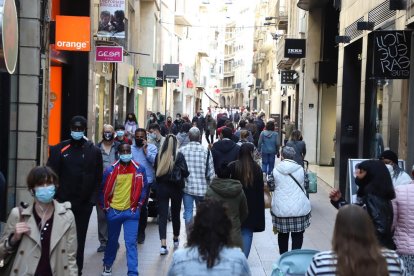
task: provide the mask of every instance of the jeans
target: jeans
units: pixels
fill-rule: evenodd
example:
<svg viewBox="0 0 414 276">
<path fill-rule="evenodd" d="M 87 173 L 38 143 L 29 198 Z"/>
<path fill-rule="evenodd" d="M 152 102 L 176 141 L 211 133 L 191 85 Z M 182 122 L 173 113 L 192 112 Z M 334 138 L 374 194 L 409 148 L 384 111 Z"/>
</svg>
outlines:
<svg viewBox="0 0 414 276">
<path fill-rule="evenodd" d="M 274 168 L 275 162 L 275 154 L 273 153 L 262 153 L 262 171 L 269 175 L 271 174 Z"/>
<path fill-rule="evenodd" d="M 191 194 L 184 193 L 183 195 L 183 199 L 184 209 L 183 217 L 185 221 L 186 227 L 191 223 L 193 216 L 193 212 L 194 202 L 195 200 L 196 206 L 201 200 L 202 202 L 203 198 L 202 196 L 189 195 Z"/>
<path fill-rule="evenodd" d="M 136 240 L 140 215 L 140 211 L 136 210 L 133 214 L 130 209 L 122 211 L 117 210 L 110 208 L 106 215 L 108 227 L 108 239 L 107 246 L 105 252 L 103 261 L 104 265 L 111 268 L 116 258 L 118 246 L 118 241 L 122 225 L 124 230 L 124 237 L 126 249 L 127 264 L 128 270 L 128 276 L 133 276 L 138 275 L 138 256 Z"/>
<path fill-rule="evenodd" d="M 303 231 L 299 232 L 278 233 L 278 239 L 279 249 L 280 255 L 288 251 L 288 247 L 289 235 L 291 235 L 292 243 L 292 250 L 297 249 L 301 249 L 303 242 L 303 238 L 304 230 Z"/>
<path fill-rule="evenodd" d="M 159 227 L 159 232 L 160 240 L 166 239 L 166 233 L 168 214 L 169 202 L 171 198 L 171 214 L 173 229 L 173 235 L 177 238 L 180 234 L 180 218 L 181 204 L 183 195 L 183 191 L 178 187 L 172 186 L 171 183 L 158 183 L 157 195 L 158 203 L 158 209 L 159 221 L 158 219 Z"/>
<path fill-rule="evenodd" d="M 253 238 L 253 230 L 249 229 L 251 228 L 242 227 L 241 230 L 241 232 L 243 244 L 242 250 L 246 257 L 247 258 L 248 258 L 251 248 L 251 246 Z"/>
</svg>

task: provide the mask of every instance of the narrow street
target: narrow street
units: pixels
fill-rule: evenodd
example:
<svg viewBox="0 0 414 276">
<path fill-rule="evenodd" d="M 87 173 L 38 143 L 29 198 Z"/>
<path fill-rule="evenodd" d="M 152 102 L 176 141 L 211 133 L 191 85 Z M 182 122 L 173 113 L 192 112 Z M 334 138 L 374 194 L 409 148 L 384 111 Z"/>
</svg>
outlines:
<svg viewBox="0 0 414 276">
<path fill-rule="evenodd" d="M 310 195 L 312 206 L 312 217 L 311 226 L 305 231 L 303 248 L 308 248 L 320 250 L 328 250 L 331 246 L 331 240 L 334 224 L 336 212 L 335 208 L 330 204 L 328 197 L 330 186 L 319 178 L 318 181 L 318 193 Z M 144 245 L 138 245 L 139 263 L 139 269 L 140 275 L 149 276 L 155 276 L 166 275 L 173 255 L 172 238 L 172 226 L 170 222 L 168 223 L 167 236 L 168 248 L 170 252 L 167 256 L 159 256 L 160 243 L 158 232 L 158 226 L 155 220 L 150 217 L 146 232 L 146 239 Z M 272 222 L 269 210 L 267 208 L 266 213 L 266 231 L 254 234 L 252 249 L 248 260 L 253 276 L 260 276 L 271 275 L 273 265 L 279 257 L 277 241 L 277 236 L 273 234 L 272 227 Z M 102 263 L 103 253 L 97 253 L 96 250 L 99 245 L 97 234 L 96 212 L 94 211 L 91 217 L 87 238 L 85 250 L 85 260 L 84 275 L 88 276 L 99 275 L 102 271 Z M 116 260 L 113 267 L 113 275 L 126 275 L 127 271 L 125 252 L 125 247 L 123 241 L 123 233 L 121 233 L 120 240 L 120 246 Z M 184 246 L 186 238 L 183 218 L 180 239 L 180 247 Z"/>
</svg>

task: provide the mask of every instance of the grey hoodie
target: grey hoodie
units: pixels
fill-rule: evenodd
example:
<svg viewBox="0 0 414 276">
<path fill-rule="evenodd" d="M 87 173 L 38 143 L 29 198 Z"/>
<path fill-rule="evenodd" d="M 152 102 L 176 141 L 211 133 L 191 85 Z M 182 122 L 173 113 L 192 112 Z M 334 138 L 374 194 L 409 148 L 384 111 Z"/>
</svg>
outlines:
<svg viewBox="0 0 414 276">
<path fill-rule="evenodd" d="M 245 195 L 243 191 L 242 184 L 238 180 L 219 178 L 215 177 L 212 181 L 206 193 L 206 197 L 214 198 L 224 202 L 228 209 L 228 215 L 231 220 L 232 224 L 232 230 L 231 234 L 232 240 L 235 245 L 240 247 L 242 246 L 241 231 L 241 223 L 247 218 L 248 212 L 247 201 Z"/>
</svg>

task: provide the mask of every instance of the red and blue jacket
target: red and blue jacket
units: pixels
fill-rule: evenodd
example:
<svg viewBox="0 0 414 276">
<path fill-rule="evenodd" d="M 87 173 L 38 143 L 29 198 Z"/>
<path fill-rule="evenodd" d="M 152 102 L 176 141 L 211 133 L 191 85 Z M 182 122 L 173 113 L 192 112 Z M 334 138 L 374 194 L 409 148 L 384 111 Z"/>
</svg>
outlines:
<svg viewBox="0 0 414 276">
<path fill-rule="evenodd" d="M 122 173 L 133 173 L 134 174 L 132 183 L 130 199 L 130 208 L 132 212 L 135 212 L 137 208 L 140 210 L 144 203 L 146 199 L 147 195 L 147 190 L 149 189 L 146 175 L 145 168 L 136 163 L 132 159 L 127 167 L 123 166 L 119 160 L 104 170 L 103 179 L 99 195 L 100 205 L 104 210 L 108 210 L 112 201 L 113 195 L 115 188 L 117 176 L 121 174 L 120 169 L 122 165 L 123 169 Z"/>
</svg>

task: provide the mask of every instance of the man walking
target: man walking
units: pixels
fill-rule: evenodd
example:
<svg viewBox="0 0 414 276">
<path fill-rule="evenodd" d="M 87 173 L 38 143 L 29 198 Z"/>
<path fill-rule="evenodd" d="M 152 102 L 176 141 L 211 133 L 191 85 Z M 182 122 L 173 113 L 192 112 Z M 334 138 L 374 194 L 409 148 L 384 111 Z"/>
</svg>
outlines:
<svg viewBox="0 0 414 276">
<path fill-rule="evenodd" d="M 147 224 L 148 215 L 148 211 L 147 206 L 150 189 L 155 181 L 154 166 L 155 159 L 157 155 L 158 151 L 156 146 L 147 142 L 147 135 L 146 130 L 142 128 L 138 128 L 135 132 L 135 145 L 132 146 L 132 157 L 135 162 L 145 169 L 148 184 L 148 188 L 146 192 L 146 199 L 141 209 L 141 213 L 140 217 L 137 241 L 139 244 L 143 244 L 145 240 L 145 231 Z"/>
<path fill-rule="evenodd" d="M 285 134 L 284 141 L 284 145 L 286 145 L 286 144 L 289 140 L 293 131 L 295 130 L 295 125 L 290 120 L 290 119 L 289 115 L 285 115 L 283 118 L 284 125 L 284 129 L 282 130 L 282 134 Z"/>
<path fill-rule="evenodd" d="M 160 150 L 165 140 L 165 137 L 161 135 L 160 126 L 157 124 L 151 124 L 148 128 L 148 143 L 155 145 L 158 151 Z"/>
<path fill-rule="evenodd" d="M 78 246 L 77 251 L 77 256 L 78 274 L 82 275 L 85 242 L 89 221 L 93 206 L 96 202 L 97 194 L 102 178 L 103 166 L 101 151 L 91 142 L 84 136 L 87 125 L 86 119 L 82 116 L 74 116 L 71 120 L 70 124 L 71 134 L 71 139 L 62 142 L 50 148 L 50 156 L 47 165 L 53 169 L 59 177 L 60 184 L 57 190 L 56 199 L 60 202 L 70 201 L 72 207 L 72 211 L 75 216 Z"/>
<path fill-rule="evenodd" d="M 184 211 L 184 215 L 183 213 L 187 231 L 193 217 L 193 208 L 194 202 L 197 204 L 202 200 L 205 195 L 209 184 L 209 180 L 212 179 L 215 174 L 214 168 L 213 159 L 209 150 L 200 144 L 201 135 L 200 130 L 196 127 L 192 127 L 189 131 L 189 135 L 190 143 L 180 149 L 180 151 L 184 156 L 187 163 L 190 174 L 185 180 L 185 185 L 183 197 Z"/>
<path fill-rule="evenodd" d="M 239 152 L 240 146 L 238 145 L 232 140 L 233 134 L 231 129 L 227 127 L 224 127 L 220 135 L 220 140 L 213 144 L 211 151 L 214 163 L 214 167 L 216 171 L 220 169 L 223 163 L 229 163 L 233 161 L 237 160 Z"/>
<path fill-rule="evenodd" d="M 102 140 L 97 146 L 101 151 L 103 162 L 103 169 L 105 170 L 118 160 L 118 147 L 121 143 L 116 140 L 115 137 L 116 135 L 114 129 L 111 125 L 107 124 L 103 126 L 102 136 Z M 98 203 L 96 206 L 98 227 L 98 236 L 100 244 L 96 252 L 104 252 L 107 244 L 108 238 L 108 231 L 106 217 L 104 212 Z"/>
</svg>

